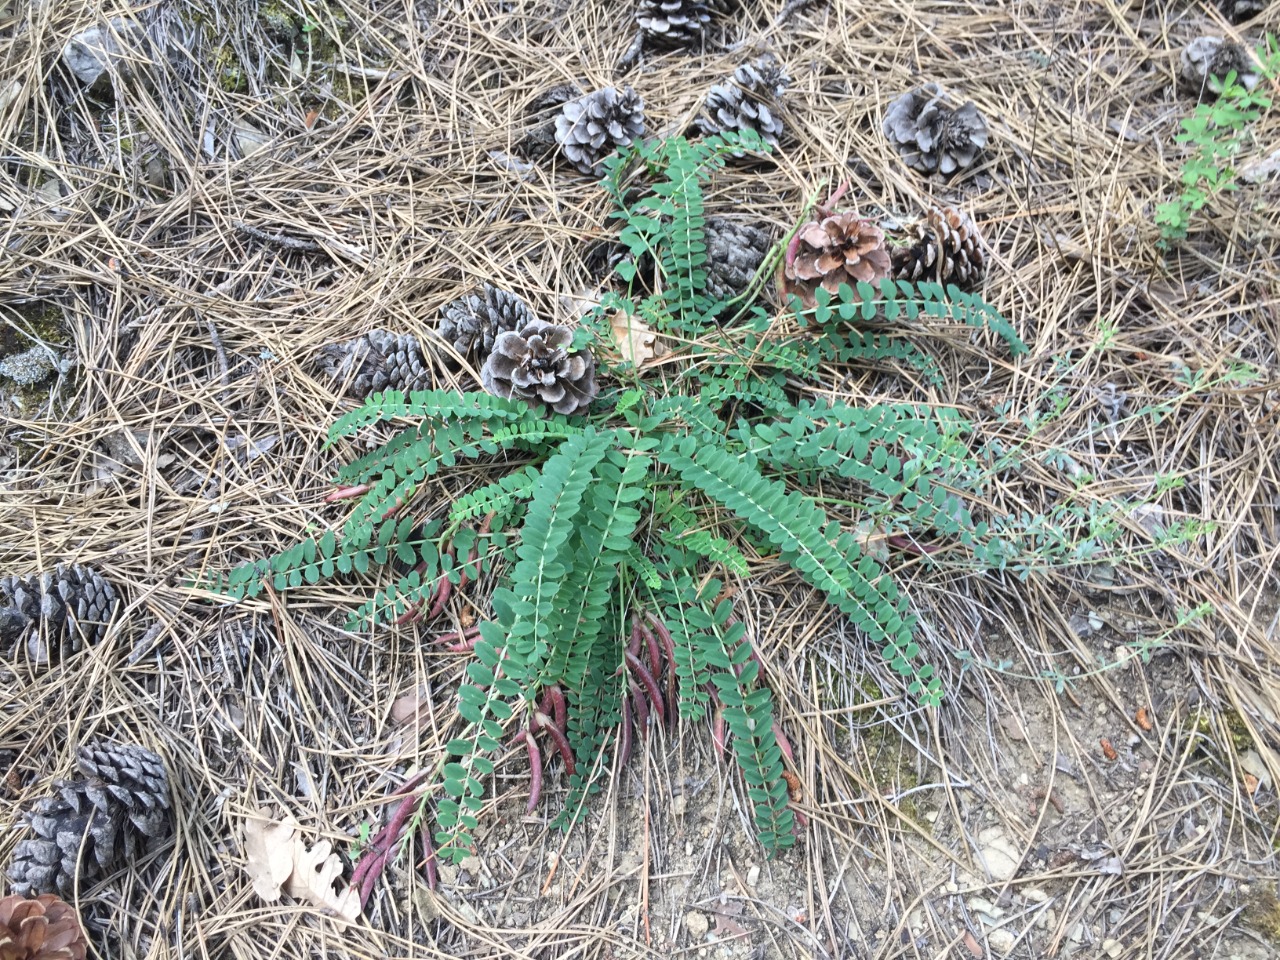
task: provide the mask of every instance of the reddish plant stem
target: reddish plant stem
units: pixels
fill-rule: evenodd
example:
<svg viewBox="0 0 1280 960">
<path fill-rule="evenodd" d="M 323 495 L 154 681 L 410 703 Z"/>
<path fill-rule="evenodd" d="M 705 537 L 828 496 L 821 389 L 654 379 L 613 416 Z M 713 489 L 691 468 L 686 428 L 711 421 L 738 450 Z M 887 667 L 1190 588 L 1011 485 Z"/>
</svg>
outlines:
<svg viewBox="0 0 1280 960">
<path fill-rule="evenodd" d="M 554 742 L 564 762 L 566 771 L 570 776 L 576 772 L 576 765 L 571 747 L 563 730 L 557 726 L 551 717 L 541 712 L 535 711 L 535 723 L 538 729 L 543 730 L 549 735 Z"/>
<path fill-rule="evenodd" d="M 920 556 L 934 553 L 942 549 L 942 544 L 921 544 L 907 536 L 894 534 L 886 537 L 885 542 L 890 545 L 909 553 Z"/>
<path fill-rule="evenodd" d="M 369 850 L 356 866 L 351 879 L 351 886 L 359 888 L 362 908 L 366 905 L 377 878 L 385 869 L 395 845 L 401 837 L 405 826 L 420 798 L 416 794 L 410 793 L 399 803 L 388 822 L 371 842 Z"/>
<path fill-rule="evenodd" d="M 423 853 L 422 874 L 429 888 L 433 890 L 437 888 L 439 880 L 436 853 L 431 833 L 431 826 L 429 821 L 424 820 L 420 831 Z"/>
<path fill-rule="evenodd" d="M 662 621 L 652 614 L 645 614 L 662 644 L 667 658 L 668 704 L 669 711 L 674 721 L 677 708 L 676 703 L 677 689 L 676 658 L 673 638 L 669 630 Z"/>
<path fill-rule="evenodd" d="M 629 691 L 635 714 L 636 724 L 641 735 L 647 735 L 649 713 L 646 699 L 635 679 L 629 679 Z"/>
<path fill-rule="evenodd" d="M 567 731 L 567 706 L 563 691 L 557 683 L 547 689 L 551 708 L 550 712 L 554 718 L 555 724 L 561 731 Z"/>
<path fill-rule="evenodd" d="M 329 493 L 322 502 L 331 503 L 359 496 L 363 494 L 369 490 L 369 484 L 364 483 L 351 486 L 338 488 Z"/>
<path fill-rule="evenodd" d="M 640 626 L 641 633 L 647 649 L 651 673 L 656 678 L 662 675 L 662 658 L 659 648 L 659 643 L 654 633 L 641 621 Z"/>
<path fill-rule="evenodd" d="M 531 731 L 526 726 L 521 732 L 525 742 L 531 769 L 530 786 L 530 795 L 526 810 L 526 814 L 531 814 L 537 806 L 541 794 L 543 778 L 541 752 Z"/>
<path fill-rule="evenodd" d="M 725 756 L 727 741 L 727 731 L 722 706 L 717 706 L 713 716 L 712 736 L 713 742 L 721 759 Z"/>
<path fill-rule="evenodd" d="M 631 632 L 627 646 L 626 652 L 633 654 L 638 654 L 642 638 L 639 621 L 637 617 L 633 616 Z"/>
<path fill-rule="evenodd" d="M 659 721 L 665 722 L 665 707 L 659 686 L 656 680 L 637 656 L 628 652 L 625 656 L 632 673 L 639 680 L 650 700 Z"/>
<path fill-rule="evenodd" d="M 816 211 L 820 217 L 832 216 L 835 205 L 851 187 L 851 180 L 846 180 L 838 186 L 828 198 L 825 204 L 815 206 Z"/>
<path fill-rule="evenodd" d="M 795 759 L 791 744 L 783 731 L 779 721 L 775 718 L 772 722 L 772 731 L 779 746 L 788 760 L 794 767 Z"/>
<path fill-rule="evenodd" d="M 445 643 L 470 640 L 474 641 L 479 636 L 480 630 L 479 624 L 475 624 L 462 631 L 455 631 L 439 635 L 434 642 L 439 643 Z"/>
<path fill-rule="evenodd" d="M 437 584 L 435 601 L 424 618 L 430 620 L 440 615 L 443 611 L 453 591 L 453 585 L 446 574 L 442 574 Z"/>
</svg>

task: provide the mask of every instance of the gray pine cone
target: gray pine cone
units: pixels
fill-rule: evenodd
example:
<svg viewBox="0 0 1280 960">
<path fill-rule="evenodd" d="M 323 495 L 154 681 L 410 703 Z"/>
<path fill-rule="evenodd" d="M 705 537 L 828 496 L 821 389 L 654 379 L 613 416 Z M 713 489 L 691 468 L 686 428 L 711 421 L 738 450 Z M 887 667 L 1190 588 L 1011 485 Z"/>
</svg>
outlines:
<svg viewBox="0 0 1280 960">
<path fill-rule="evenodd" d="M 609 87 L 565 103 L 556 119 L 556 139 L 567 157 L 580 172 L 596 176 L 602 175 L 601 162 L 619 147 L 628 146 L 646 132 L 642 98 L 628 86 L 621 91 Z"/>
<path fill-rule="evenodd" d="M 569 352 L 573 337 L 572 329 L 535 319 L 518 330 L 500 334 L 481 372 L 482 384 L 487 391 L 497 396 L 547 404 L 555 413 L 572 414 L 585 410 L 599 391 L 594 378 L 594 358 L 588 350 Z"/>
<path fill-rule="evenodd" d="M 1216 37 L 1202 36 L 1193 40 L 1180 52 L 1179 79 L 1184 87 L 1200 96 L 1210 93 L 1209 78 L 1215 77 L 1222 81 L 1231 72 L 1235 71 L 1239 83 L 1248 90 L 1253 90 L 1260 80 L 1255 64 L 1246 49 L 1239 44 Z"/>
<path fill-rule="evenodd" d="M 783 95 L 791 80 L 779 61 L 771 54 L 766 54 L 738 67 L 730 79 L 711 87 L 704 110 L 695 122 L 701 132 L 709 135 L 727 130 L 736 132 L 753 130 L 775 148 L 785 127 L 780 116 Z"/>
<path fill-rule="evenodd" d="M 1219 5 L 1229 20 L 1233 23 L 1241 23 L 1260 14 L 1266 9 L 1267 0 L 1219 0 Z"/>
<path fill-rule="evenodd" d="M 771 234 L 758 226 L 721 217 L 707 217 L 704 228 L 708 259 L 706 265 L 707 280 L 705 289 L 708 296 L 717 301 L 731 300 L 747 290 L 772 246 Z"/>
<path fill-rule="evenodd" d="M 925 173 L 940 172 L 947 175 L 971 165 L 989 140 L 985 122 L 971 101 L 954 110 L 945 104 L 941 87 L 931 83 L 900 96 L 889 105 L 883 124 L 883 132 L 909 167 Z"/>
<path fill-rule="evenodd" d="M 26 817 L 35 837 L 17 843 L 8 871 L 15 892 L 24 895 L 57 893 L 67 898 L 75 891 L 78 874 L 81 884 L 137 857 L 168 834 L 171 826 L 168 780 L 161 758 L 142 747 L 99 742 L 76 750 L 83 778 L 54 784 L 58 794 L 42 799 Z"/>
<path fill-rule="evenodd" d="M 558 147 L 556 132 L 556 119 L 565 103 L 581 96 L 581 89 L 575 84 L 560 84 L 542 92 L 527 104 L 524 109 L 525 136 L 514 147 L 522 155 L 533 160 L 543 160 Z"/>
<path fill-rule="evenodd" d="M 485 282 L 481 289 L 451 302 L 442 309 L 439 332 L 442 339 L 452 344 L 455 350 L 464 357 L 473 354 L 481 363 L 489 355 L 499 334 L 521 328 L 536 318 L 528 306 L 514 294 Z"/>
<path fill-rule="evenodd" d="M 105 635 L 119 598 L 110 583 L 94 569 L 74 564 L 58 564 L 53 570 L 24 577 L 10 576 L 0 578 L 0 642 L 8 650 L 25 640 L 26 653 L 32 662 L 43 664 L 54 661 L 100 641 Z"/>
<path fill-rule="evenodd" d="M 376 392 L 394 390 L 406 392 L 429 389 L 432 382 L 420 340 L 411 334 L 396 334 L 383 330 L 375 330 L 355 339 L 322 347 L 319 352 L 319 362 L 328 375 L 341 382 L 349 381 L 348 395 L 362 398 Z"/>
<path fill-rule="evenodd" d="M 712 0 L 640 0 L 636 13 L 636 22 L 646 43 L 661 49 L 694 48 L 703 46 L 711 21 L 726 4 Z"/>
</svg>

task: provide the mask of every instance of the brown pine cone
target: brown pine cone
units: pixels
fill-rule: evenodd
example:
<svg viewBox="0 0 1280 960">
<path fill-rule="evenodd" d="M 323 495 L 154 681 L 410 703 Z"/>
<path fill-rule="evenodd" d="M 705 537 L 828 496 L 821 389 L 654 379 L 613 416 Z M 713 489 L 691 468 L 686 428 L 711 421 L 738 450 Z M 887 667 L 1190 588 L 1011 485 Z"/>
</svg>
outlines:
<svg viewBox="0 0 1280 960">
<path fill-rule="evenodd" d="M 954 283 L 965 290 L 979 282 L 985 273 L 986 261 L 981 233 L 970 217 L 955 207 L 931 208 L 926 219 L 915 225 L 917 240 L 914 244 L 894 250 L 892 257 L 894 279 L 915 282 Z"/>
<path fill-rule="evenodd" d="M 78 764 L 84 778 L 54 783 L 58 794 L 41 799 L 27 818 L 34 836 L 17 844 L 8 871 L 15 892 L 25 895 L 55 892 L 70 897 L 75 889 L 78 875 L 82 884 L 134 858 L 168 834 L 170 828 L 168 779 L 161 758 L 141 747 L 101 742 L 78 748 Z"/>
<path fill-rule="evenodd" d="M 111 584 L 94 569 L 76 564 L 58 564 L 52 571 L 23 577 L 11 576 L 0 578 L 0 649 L 11 650 L 25 639 L 26 654 L 35 663 L 49 663 L 100 641 L 106 634 L 119 598 Z"/>
<path fill-rule="evenodd" d="M 545 403 L 558 414 L 573 414 L 585 410 L 599 391 L 594 379 L 594 359 L 588 350 L 570 352 L 573 336 L 571 328 L 534 320 L 517 331 L 500 334 L 481 372 L 483 387 L 496 396 Z"/>
<path fill-rule="evenodd" d="M 0 960 L 86 960 L 87 944 L 77 913 L 73 907 L 56 896 L 45 894 L 33 899 L 17 895 L 0 898 Z"/>
<path fill-rule="evenodd" d="M 843 283 L 855 288 L 858 282 L 877 283 L 891 274 L 890 256 L 885 247 L 884 233 L 874 222 L 860 218 L 854 211 L 830 215 L 802 226 L 794 239 L 780 272 L 779 287 L 786 300 L 786 294 L 797 294 L 806 307 L 814 307 L 816 290 L 821 286 L 834 295 Z"/>
</svg>

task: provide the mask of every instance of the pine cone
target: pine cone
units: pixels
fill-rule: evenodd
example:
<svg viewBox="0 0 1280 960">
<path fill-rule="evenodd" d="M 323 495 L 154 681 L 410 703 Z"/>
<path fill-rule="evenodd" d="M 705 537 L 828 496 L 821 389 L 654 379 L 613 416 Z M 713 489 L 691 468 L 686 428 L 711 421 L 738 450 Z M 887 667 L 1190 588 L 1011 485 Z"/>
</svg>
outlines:
<svg viewBox="0 0 1280 960">
<path fill-rule="evenodd" d="M 1216 37 L 1202 36 L 1191 41 L 1180 53 L 1179 79 L 1184 87 L 1200 96 L 1210 91 L 1209 78 L 1215 77 L 1222 81 L 1231 72 L 1235 71 L 1239 83 L 1248 90 L 1254 89 L 1260 80 L 1254 61 L 1242 45 Z"/>
<path fill-rule="evenodd" d="M 495 339 L 501 333 L 518 329 L 536 319 L 529 307 L 514 294 L 485 283 L 480 290 L 453 301 L 444 307 L 441 314 L 439 334 L 442 338 L 453 345 L 456 351 L 464 357 L 473 353 L 481 363 L 492 350 Z"/>
<path fill-rule="evenodd" d="M 900 96 L 889 105 L 883 124 L 883 132 L 910 168 L 927 173 L 938 171 L 946 175 L 970 166 L 989 140 L 985 122 L 971 101 L 954 110 L 943 103 L 941 87 L 931 83 Z"/>
<path fill-rule="evenodd" d="M 27 818 L 35 837 L 17 843 L 8 872 L 14 891 L 22 895 L 56 892 L 69 897 L 76 888 L 78 867 L 81 884 L 143 853 L 152 842 L 164 838 L 170 830 L 168 782 L 161 758 L 141 747 L 100 742 L 77 749 L 78 763 L 84 778 L 56 783 L 57 795 L 41 799 Z"/>
<path fill-rule="evenodd" d="M 348 395 L 362 398 L 376 392 L 387 390 L 412 391 L 429 389 L 432 382 L 420 340 L 411 334 L 396 334 L 383 330 L 375 330 L 349 341 L 326 345 L 319 350 L 320 363 L 327 374 L 339 381 L 350 381 L 347 390 Z"/>
<path fill-rule="evenodd" d="M 815 292 L 820 285 L 834 295 L 842 283 L 855 287 L 861 281 L 876 284 L 891 274 L 891 263 L 883 232 L 874 222 L 860 218 L 853 211 L 827 216 L 819 221 L 810 222 L 799 229 L 782 267 L 778 285 L 784 294 L 793 293 L 798 295 L 805 306 L 812 307 L 816 303 Z"/>
<path fill-rule="evenodd" d="M 635 18 L 645 42 L 661 49 L 671 49 L 703 46 L 712 18 L 722 11 L 723 3 L 718 3 L 713 0 L 640 0 Z"/>
<path fill-rule="evenodd" d="M 784 129 L 780 114 L 783 95 L 791 79 L 775 56 L 767 54 L 737 68 L 730 80 L 713 86 L 708 96 L 704 112 L 695 122 L 701 132 L 710 135 L 726 130 L 734 131 L 753 130 L 775 148 Z"/>
<path fill-rule="evenodd" d="M 1267 4 L 1266 0 L 1219 0 L 1219 6 L 1230 21 L 1237 24 L 1253 18 L 1263 12 L 1266 8 Z"/>
<path fill-rule="evenodd" d="M 55 896 L 47 894 L 31 899 L 16 895 L 0 898 L 0 960 L 85 960 L 87 953 L 87 943 L 76 911 L 72 906 Z"/>
<path fill-rule="evenodd" d="M 601 162 L 618 148 L 628 146 L 645 132 L 645 123 L 642 99 L 628 86 L 620 92 L 615 88 L 609 87 L 565 103 L 556 122 L 555 136 L 568 159 L 583 173 L 598 176 L 602 174 Z"/>
<path fill-rule="evenodd" d="M 517 331 L 500 334 L 481 372 L 483 387 L 496 396 L 546 403 L 557 413 L 572 414 L 585 410 L 599 391 L 594 379 L 594 359 L 589 351 L 569 352 L 573 337 L 572 329 L 534 319 Z"/>
<path fill-rule="evenodd" d="M 892 255 L 894 279 L 956 284 L 964 289 L 980 281 L 985 272 L 985 254 L 980 231 L 971 218 L 957 208 L 931 208 L 926 219 L 915 226 L 917 240 L 914 244 L 895 250 Z"/>
<path fill-rule="evenodd" d="M 772 246 L 770 234 L 760 227 L 720 217 L 707 217 L 704 227 L 708 258 L 705 267 L 707 276 L 705 289 L 707 296 L 717 301 L 731 300 L 747 290 Z"/>
<path fill-rule="evenodd" d="M 58 564 L 53 571 L 21 577 L 11 576 L 0 578 L 0 639 L 8 649 L 26 637 L 26 653 L 32 662 L 44 664 L 75 652 L 84 646 L 96 644 L 105 636 L 117 603 L 117 595 L 113 587 L 94 569 L 74 564 Z"/>
<path fill-rule="evenodd" d="M 581 89 L 575 84 L 560 84 L 541 93 L 527 104 L 523 111 L 526 131 L 525 135 L 516 145 L 517 152 L 533 160 L 543 160 L 557 148 L 556 119 L 565 103 L 581 96 Z"/>
</svg>

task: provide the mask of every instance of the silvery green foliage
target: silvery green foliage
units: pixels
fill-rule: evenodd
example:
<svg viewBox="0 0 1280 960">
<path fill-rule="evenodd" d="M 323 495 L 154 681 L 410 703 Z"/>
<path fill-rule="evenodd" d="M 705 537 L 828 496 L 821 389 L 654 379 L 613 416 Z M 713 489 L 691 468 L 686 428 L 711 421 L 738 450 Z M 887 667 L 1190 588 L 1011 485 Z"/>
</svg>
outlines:
<svg viewBox="0 0 1280 960">
<path fill-rule="evenodd" d="M 570 162 L 583 173 L 595 176 L 602 175 L 602 161 L 619 148 L 628 146 L 645 134 L 645 122 L 642 98 L 630 86 L 620 90 L 609 87 L 565 103 L 556 119 L 555 137 Z"/>
<path fill-rule="evenodd" d="M 956 110 L 947 105 L 941 87 L 931 83 L 901 95 L 890 104 L 883 123 L 883 132 L 908 166 L 921 172 L 950 174 L 969 167 L 989 141 L 985 122 L 971 100 Z"/>
</svg>

